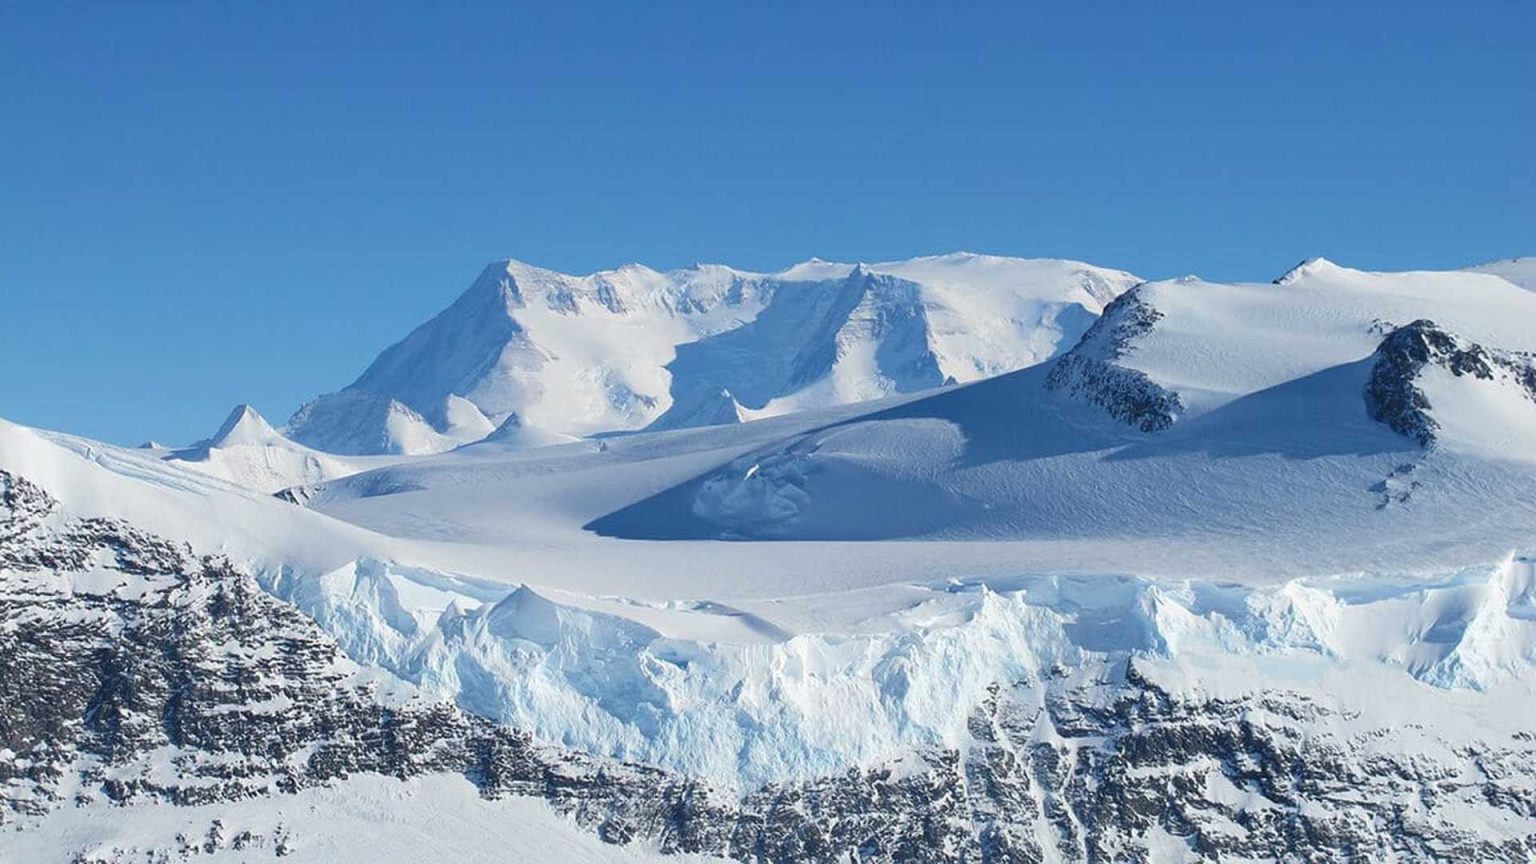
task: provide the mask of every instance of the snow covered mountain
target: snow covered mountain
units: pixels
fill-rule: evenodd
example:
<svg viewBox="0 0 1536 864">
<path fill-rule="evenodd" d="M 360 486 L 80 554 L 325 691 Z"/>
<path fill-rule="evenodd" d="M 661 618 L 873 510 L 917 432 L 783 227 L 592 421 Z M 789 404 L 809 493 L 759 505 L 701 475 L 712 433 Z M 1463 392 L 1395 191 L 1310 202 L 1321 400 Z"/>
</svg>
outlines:
<svg viewBox="0 0 1536 864">
<path fill-rule="evenodd" d="M 1115 290 L 1068 327 L 982 380 L 841 404 L 869 370 L 928 370 L 895 311 L 911 298 L 939 374 L 987 339 L 959 333 L 947 349 L 937 307 L 961 308 L 964 289 L 932 289 L 953 266 L 980 285 L 976 260 L 951 257 L 890 266 L 804 265 L 776 276 L 753 315 L 731 320 L 749 301 L 715 300 L 717 330 L 657 349 L 664 393 L 633 435 L 566 441 L 528 401 L 502 415 L 479 387 L 447 388 L 440 416 L 408 388 L 320 399 L 406 424 L 334 428 L 339 441 L 470 443 L 438 454 L 345 458 L 278 498 L 269 486 L 315 453 L 240 409 L 211 441 L 182 452 L 126 449 L 0 422 L 0 655 L 21 660 L 0 666 L 0 820 L 0 856 L 111 862 L 327 855 L 336 832 L 307 807 L 335 808 L 344 824 L 388 823 L 404 837 L 452 830 L 462 855 L 520 854 L 466 840 L 512 820 L 546 826 L 581 855 L 577 829 L 644 854 L 687 853 L 753 861 L 1527 861 L 1536 856 L 1536 745 L 1527 726 L 1536 701 L 1536 296 L 1503 272 L 1367 273 L 1312 259 L 1272 283 L 1152 282 Z M 460 343 L 427 331 L 368 380 L 431 379 Z M 502 319 L 533 333 L 551 298 L 509 275 L 524 299 Z M 804 369 L 826 344 L 839 346 L 815 384 L 750 406 Z M 597 289 L 573 305 L 636 309 L 641 295 Z M 770 412 L 797 399 L 823 406 L 740 423 L 697 425 Z M 780 332 L 803 336 L 789 355 L 776 348 Z"/>
<path fill-rule="evenodd" d="M 307 403 L 286 425 L 288 437 L 318 450 L 347 454 L 438 452 L 479 439 L 510 420 L 529 443 L 649 427 L 659 429 L 728 423 L 970 381 L 1038 363 L 1075 341 L 1110 300 L 1140 280 L 1130 274 L 1069 261 L 1012 259 L 961 253 L 870 265 L 843 265 L 814 260 L 768 275 L 706 264 L 662 274 L 638 264 L 577 278 L 510 260 L 490 265 L 449 308 L 384 352 L 350 387 Z"/>
<path fill-rule="evenodd" d="M 1315 552 L 1325 568 L 1414 567 L 1433 557 L 1452 564 L 1456 554 L 1496 555 L 1534 514 L 1528 490 L 1536 458 L 1535 295 L 1492 276 L 1457 273 L 1370 274 L 1313 260 L 1275 283 L 1222 285 L 1187 279 L 1143 284 L 1118 298 L 1076 346 L 1053 362 L 774 441 L 591 523 L 601 533 L 627 537 L 734 537 L 790 539 L 1007 538 L 1036 542 L 1095 538 L 1085 559 L 1136 572 L 1190 573 L 1189 555 L 1213 556 L 1242 572 L 1293 572 Z M 1165 562 L 1140 551 L 1112 556 L 1117 545 L 1160 544 L 1179 535 L 1196 551 Z M 1447 558 L 1431 549 L 1430 537 L 1444 541 Z"/>
<path fill-rule="evenodd" d="M 212 437 L 185 448 L 167 448 L 153 443 L 142 448 L 159 454 L 164 460 L 176 462 L 247 489 L 272 493 L 297 485 L 311 484 L 355 473 L 397 460 L 377 457 L 341 456 L 303 446 L 282 435 L 248 404 L 236 407 Z"/>
<path fill-rule="evenodd" d="M 340 855 L 346 860 L 418 860 L 423 836 L 470 856 L 534 854 L 500 846 L 498 824 L 543 825 L 572 853 L 592 856 L 548 810 L 614 844 L 751 861 L 1210 860 L 1274 858 L 1523 861 L 1536 849 L 1533 743 L 1523 723 L 1531 704 L 1533 564 L 1523 557 L 1425 579 L 1348 576 L 1263 587 L 1092 574 L 899 582 L 755 604 L 784 622 L 831 610 L 847 623 L 797 635 L 721 602 L 554 601 L 532 589 L 366 557 L 325 569 L 356 554 L 428 555 L 273 499 L 189 484 L 164 462 L 0 424 L 0 646 L 12 661 L 0 677 L 7 759 L 0 763 L 0 800 L 7 825 L 0 850 L 35 861 L 253 860 Z M 219 537 L 235 559 L 207 555 L 106 513 L 127 511 L 203 546 Z M 720 765 L 755 765 L 778 781 L 741 787 L 717 772 Z M 822 581 L 791 553 L 768 549 L 805 589 Z M 597 749 L 634 748 L 688 771 L 592 754 Z M 405 850 L 345 842 L 341 829 L 410 841 Z M 216 523 L 181 524 L 175 512 L 198 506 Z M 460 689 L 458 708 L 433 697 Z M 46 487 L 11 472 L 23 463 Z"/>
</svg>

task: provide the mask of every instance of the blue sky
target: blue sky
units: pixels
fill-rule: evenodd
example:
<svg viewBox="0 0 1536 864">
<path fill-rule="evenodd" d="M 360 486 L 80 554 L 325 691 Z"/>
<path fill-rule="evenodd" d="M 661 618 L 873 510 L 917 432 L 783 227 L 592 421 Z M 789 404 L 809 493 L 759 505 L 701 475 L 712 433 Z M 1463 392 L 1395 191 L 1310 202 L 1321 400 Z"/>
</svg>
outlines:
<svg viewBox="0 0 1536 864">
<path fill-rule="evenodd" d="M 322 4 L 42 4 L 0 4 L 0 401 L 0 417 L 129 444 L 150 437 L 182 442 L 210 433 L 234 403 L 248 401 L 279 422 L 306 397 L 347 384 L 379 350 L 448 303 L 488 260 L 508 256 L 579 273 L 636 260 L 661 268 L 705 260 L 771 270 L 808 257 L 875 260 L 954 250 L 1082 259 L 1147 275 L 1266 279 L 1311 254 L 1366 268 L 1450 267 L 1536 252 L 1536 7 L 1529 3 L 1213 3 L 941 4 L 560 4 Z"/>
</svg>

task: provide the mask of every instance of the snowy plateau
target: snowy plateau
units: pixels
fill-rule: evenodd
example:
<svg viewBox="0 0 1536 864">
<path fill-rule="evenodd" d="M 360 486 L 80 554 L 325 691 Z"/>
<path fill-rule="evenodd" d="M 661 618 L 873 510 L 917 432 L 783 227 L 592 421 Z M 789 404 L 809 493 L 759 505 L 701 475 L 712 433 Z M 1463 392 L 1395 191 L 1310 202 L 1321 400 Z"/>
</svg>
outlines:
<svg viewBox="0 0 1536 864">
<path fill-rule="evenodd" d="M 319 861 L 1536 861 L 1536 258 L 1453 271 L 1375 274 L 1312 258 L 1271 282 L 1152 281 L 1085 263 L 955 254 L 868 265 L 809 261 L 772 274 L 705 265 L 662 273 L 637 265 L 576 278 L 510 260 L 490 265 L 451 306 L 386 350 L 349 386 L 309 401 L 281 426 L 240 405 L 210 438 L 183 446 L 126 448 L 0 420 L 0 861 L 28 862 Z"/>
</svg>

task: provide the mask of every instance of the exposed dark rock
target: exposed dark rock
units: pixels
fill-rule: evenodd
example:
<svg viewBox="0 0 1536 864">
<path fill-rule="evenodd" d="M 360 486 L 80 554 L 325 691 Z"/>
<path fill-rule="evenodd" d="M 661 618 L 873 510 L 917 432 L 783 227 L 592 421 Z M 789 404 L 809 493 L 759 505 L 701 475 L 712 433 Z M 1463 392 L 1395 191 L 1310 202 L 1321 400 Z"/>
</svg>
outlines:
<svg viewBox="0 0 1536 864">
<path fill-rule="evenodd" d="M 1046 380 L 1047 388 L 1054 391 L 1064 390 L 1101 408 L 1120 421 L 1149 433 L 1169 428 L 1184 409 L 1178 394 L 1158 384 L 1143 372 L 1123 366 L 1117 362 L 1126 355 L 1137 338 L 1151 331 L 1163 314 L 1142 300 L 1138 286 L 1115 299 L 1074 348 L 1056 360 Z"/>
<path fill-rule="evenodd" d="M 487 797 L 537 796 L 611 843 L 645 839 L 667 852 L 702 852 L 761 862 L 1149 861 L 1149 837 L 1174 838 L 1202 860 L 1529 862 L 1536 854 L 1536 735 L 1486 743 L 1452 730 L 1368 727 L 1305 695 L 1279 690 L 1236 698 L 1171 692 L 1144 672 L 1141 659 L 1103 663 L 1097 676 L 1058 672 L 1038 681 L 1000 682 L 970 719 L 968 747 L 919 753 L 900 766 L 855 768 L 842 775 L 763 788 L 739 798 L 677 774 L 550 747 L 449 705 L 383 692 L 363 679 L 320 628 L 224 560 L 199 556 L 115 521 L 65 519 L 43 489 L 0 471 L 0 817 L 25 830 L 31 818 L 54 808 L 148 799 L 176 805 L 279 795 L 364 772 L 405 778 L 444 771 L 464 775 Z M 225 847 L 282 856 L 292 847 L 285 828 L 267 836 L 215 821 L 204 834 L 168 839 L 158 860 L 182 860 Z M 1526 826 L 1499 836 L 1481 836 L 1472 825 Z"/>
<path fill-rule="evenodd" d="M 1417 383 L 1425 367 L 1437 366 L 1457 377 L 1470 377 L 1483 380 L 1508 379 L 1529 398 L 1536 402 L 1536 365 L 1529 356 L 1486 348 L 1474 343 L 1465 343 L 1426 318 L 1389 331 L 1375 352 L 1375 360 L 1365 394 L 1367 408 L 1372 418 L 1427 448 L 1434 445 L 1440 425 L 1432 415 L 1430 401 Z"/>
</svg>

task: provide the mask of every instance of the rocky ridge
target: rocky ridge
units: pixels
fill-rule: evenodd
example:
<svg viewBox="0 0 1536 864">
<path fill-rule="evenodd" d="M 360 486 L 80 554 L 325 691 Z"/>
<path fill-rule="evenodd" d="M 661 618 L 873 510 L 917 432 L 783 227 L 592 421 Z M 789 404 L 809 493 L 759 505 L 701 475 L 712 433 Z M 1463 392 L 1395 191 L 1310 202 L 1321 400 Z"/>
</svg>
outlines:
<svg viewBox="0 0 1536 864">
<path fill-rule="evenodd" d="M 1372 417 L 1402 435 L 1412 438 L 1425 448 L 1435 445 L 1440 424 L 1432 415 L 1430 400 L 1418 383 L 1426 367 L 1438 367 L 1457 377 L 1469 377 L 1485 381 L 1503 380 L 1509 382 L 1527 398 L 1536 403 L 1536 359 L 1524 354 L 1487 348 L 1479 344 L 1466 342 L 1427 319 L 1421 319 L 1389 331 L 1377 349 L 1365 395 L 1367 407 Z"/>
<path fill-rule="evenodd" d="M 1144 301 L 1134 288 L 1110 303 L 1079 343 L 1055 362 L 1046 380 L 1047 389 L 1066 393 L 1102 408 L 1113 417 L 1144 432 L 1157 432 L 1171 427 L 1184 408 L 1179 395 L 1153 381 L 1146 373 L 1116 363 L 1131 350 L 1135 339 L 1151 330 L 1162 316 L 1161 312 Z"/>
</svg>

